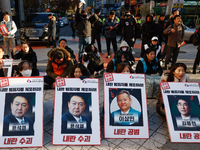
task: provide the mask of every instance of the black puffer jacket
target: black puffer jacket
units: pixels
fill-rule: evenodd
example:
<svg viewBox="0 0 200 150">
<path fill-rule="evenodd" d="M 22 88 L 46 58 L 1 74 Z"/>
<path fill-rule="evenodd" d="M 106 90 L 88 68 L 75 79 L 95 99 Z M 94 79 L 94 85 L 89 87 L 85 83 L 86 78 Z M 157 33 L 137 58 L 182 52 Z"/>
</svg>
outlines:
<svg viewBox="0 0 200 150">
<path fill-rule="evenodd" d="M 26 53 L 21 49 L 21 51 L 20 51 L 16 54 L 12 52 L 11 54 L 13 59 L 18 59 L 25 60 L 29 61 L 32 65 L 33 67 L 37 67 L 37 58 L 36 54 L 31 47 L 29 47 L 29 51 L 30 52 Z"/>
<path fill-rule="evenodd" d="M 105 37 L 108 38 L 116 38 L 118 27 L 118 20 L 116 16 L 115 15 L 114 19 L 110 19 L 110 18 L 105 20 L 103 26 L 103 27 L 105 31 Z M 110 30 L 111 25 L 112 27 L 116 27 L 114 29 Z"/>
<path fill-rule="evenodd" d="M 142 26 L 141 28 L 142 40 L 143 43 L 148 43 L 151 39 L 152 37 L 157 35 L 157 26 L 153 20 L 153 16 L 149 14 L 146 16 L 146 21 Z M 150 21 L 147 21 L 147 17 L 151 17 Z"/>
<path fill-rule="evenodd" d="M 135 38 L 135 30 L 137 21 L 136 20 L 133 15 L 129 15 L 131 16 L 125 16 L 125 17 L 122 23 L 122 32 L 123 30 L 122 34 L 124 34 L 124 38 Z"/>
</svg>

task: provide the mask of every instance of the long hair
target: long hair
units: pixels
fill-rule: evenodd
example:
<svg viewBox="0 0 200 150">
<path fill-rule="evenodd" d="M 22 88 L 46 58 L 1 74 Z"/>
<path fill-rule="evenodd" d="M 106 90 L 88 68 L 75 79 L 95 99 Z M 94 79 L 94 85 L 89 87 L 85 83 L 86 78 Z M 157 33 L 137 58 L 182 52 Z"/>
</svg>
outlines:
<svg viewBox="0 0 200 150">
<path fill-rule="evenodd" d="M 129 64 L 125 62 L 123 62 L 119 64 L 116 66 L 116 68 L 114 72 L 118 73 L 122 73 L 122 72 L 126 66 L 127 67 L 128 67 L 131 73 L 131 69 Z"/>
<path fill-rule="evenodd" d="M 88 69 L 82 64 L 81 63 L 77 63 L 73 65 L 69 73 L 68 77 L 73 78 L 74 78 L 74 73 L 76 68 L 80 68 L 81 72 L 83 76 L 87 76 L 89 73 Z"/>
<path fill-rule="evenodd" d="M 173 72 L 179 67 L 183 67 L 186 73 L 187 66 L 186 68 L 186 65 L 183 63 L 177 63 L 173 65 L 170 69 L 170 73 L 167 79 L 167 81 L 174 81 L 174 76 Z"/>
</svg>

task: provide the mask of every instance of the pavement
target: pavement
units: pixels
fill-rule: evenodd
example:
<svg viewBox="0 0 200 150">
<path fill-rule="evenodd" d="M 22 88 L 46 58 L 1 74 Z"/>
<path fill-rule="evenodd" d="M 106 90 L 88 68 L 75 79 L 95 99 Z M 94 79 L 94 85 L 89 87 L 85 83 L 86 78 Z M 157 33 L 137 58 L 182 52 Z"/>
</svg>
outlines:
<svg viewBox="0 0 200 150">
<path fill-rule="evenodd" d="M 188 143 L 187 144 L 181 143 L 171 143 L 170 140 L 166 119 L 161 117 L 156 113 L 155 108 L 157 102 L 156 99 L 147 99 L 148 109 L 149 129 L 150 135 L 150 139 L 104 139 L 104 130 L 103 123 L 101 123 L 101 146 L 52 146 L 52 135 L 53 119 L 48 124 L 44 125 L 44 142 L 42 148 L 30 148 L 32 150 L 36 149 L 41 150 L 39 149 L 46 150 L 183 150 L 187 149 L 194 150 L 200 149 L 200 144 Z M 177 62 L 182 62 L 186 64 L 188 69 L 192 70 L 193 63 L 197 52 L 197 47 L 189 43 L 187 43 L 181 47 Z M 36 46 L 34 43 L 32 46 L 36 53 L 38 58 L 38 68 L 40 72 L 45 72 L 46 67 L 48 58 L 46 53 L 51 49 L 44 46 L 44 45 L 40 46 Z M 74 53 L 77 54 L 78 52 L 78 38 L 72 39 L 70 35 L 61 37 L 67 39 L 67 45 L 74 50 Z M 100 113 L 101 120 L 103 120 L 103 116 L 102 112 L 103 108 L 103 77 L 99 78 L 100 98 L 100 109 L 101 115 Z M 54 99 L 54 89 L 50 90 L 44 90 L 44 102 Z M 141 40 L 137 40 L 134 49 L 136 54 L 134 55 L 138 61 L 140 53 Z M 190 77 L 190 82 L 200 82 L 200 73 L 195 74 L 190 73 L 186 74 Z M 102 43 L 102 50 L 105 54 L 106 50 L 106 43 L 104 38 L 102 35 L 101 45 Z M 106 60 L 107 53 L 102 56 L 105 61 L 105 66 L 112 58 Z M 14 60 L 14 64 L 18 64 L 20 60 Z M 16 49 L 20 50 L 20 44 Z M 117 37 L 118 40 L 121 37 Z M 29 149 L 29 148 L 22 148 L 25 149 Z M 95 44 L 97 47 L 96 43 Z M 119 48 L 119 43 L 118 46 Z M 135 65 L 136 66 L 137 62 Z"/>
</svg>

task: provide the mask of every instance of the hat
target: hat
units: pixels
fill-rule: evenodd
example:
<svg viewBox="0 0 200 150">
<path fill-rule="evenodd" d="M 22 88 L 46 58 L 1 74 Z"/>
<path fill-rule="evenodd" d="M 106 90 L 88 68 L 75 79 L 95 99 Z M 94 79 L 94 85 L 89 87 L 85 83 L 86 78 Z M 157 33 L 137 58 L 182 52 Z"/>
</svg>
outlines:
<svg viewBox="0 0 200 150">
<path fill-rule="evenodd" d="M 152 37 L 151 41 L 158 41 L 158 37 L 154 36 L 155 37 Z"/>
</svg>

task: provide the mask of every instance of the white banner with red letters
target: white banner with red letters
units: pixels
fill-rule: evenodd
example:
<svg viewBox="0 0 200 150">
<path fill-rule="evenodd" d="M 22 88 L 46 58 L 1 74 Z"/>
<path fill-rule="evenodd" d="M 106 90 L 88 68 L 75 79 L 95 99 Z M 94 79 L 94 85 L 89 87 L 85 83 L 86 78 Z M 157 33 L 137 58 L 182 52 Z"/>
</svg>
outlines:
<svg viewBox="0 0 200 150">
<path fill-rule="evenodd" d="M 148 120 L 147 109 L 146 91 L 145 84 L 145 76 L 140 74 L 128 74 L 104 73 L 104 106 L 105 110 L 104 119 L 105 126 L 104 132 L 105 138 L 149 138 Z"/>
<path fill-rule="evenodd" d="M 3 59 L 4 63 L 3 70 L 5 78 L 6 77 L 11 77 L 12 69 L 13 63 L 13 59 Z"/>
<path fill-rule="evenodd" d="M 179 82 L 161 82 L 160 85 L 162 93 L 164 105 L 165 107 L 165 112 L 167 119 L 168 126 L 171 142 L 178 143 L 176 142 L 183 143 L 200 143 L 200 100 L 200 93 L 199 84 L 197 83 L 191 83 L 185 82 L 187 83 Z"/>
<path fill-rule="evenodd" d="M 33 77 L 35 78 L 29 77 L 30 78 L 25 77 L 19 78 L 20 77 L 14 78 L 16 77 L 10 78 L 5 77 L 0 79 L 0 95 L 1 99 L 0 104 L 0 122 L 1 126 L 0 127 L 0 148 L 13 148 L 20 147 L 18 148 L 31 147 L 42 147 L 43 145 L 43 87 L 43 77 Z"/>
<path fill-rule="evenodd" d="M 86 79 L 82 80 L 74 78 L 57 78 L 56 81 L 55 93 L 54 108 L 54 113 L 53 136 L 53 142 L 51 142 L 55 145 L 100 145 L 101 143 L 100 133 L 99 100 L 99 92 L 98 79 Z"/>
</svg>

